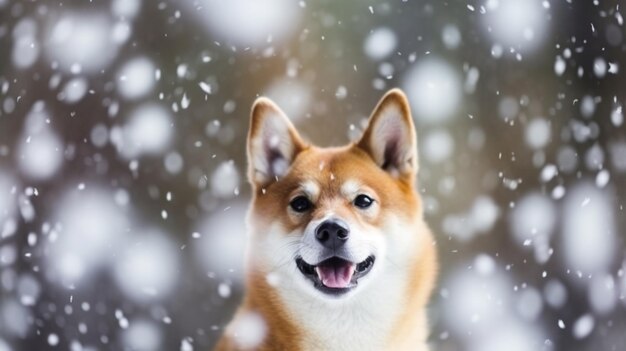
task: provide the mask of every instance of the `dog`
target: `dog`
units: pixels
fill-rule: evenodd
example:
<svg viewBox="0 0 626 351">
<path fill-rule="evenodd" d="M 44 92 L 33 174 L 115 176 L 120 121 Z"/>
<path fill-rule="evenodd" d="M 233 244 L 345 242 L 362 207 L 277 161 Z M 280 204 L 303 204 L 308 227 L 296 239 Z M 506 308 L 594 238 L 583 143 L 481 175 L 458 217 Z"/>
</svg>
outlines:
<svg viewBox="0 0 626 351">
<path fill-rule="evenodd" d="M 338 351 L 399 350 L 427 351 L 428 326 L 426 306 L 435 283 L 437 272 L 436 244 L 422 214 L 423 206 L 416 187 L 418 167 L 417 139 L 407 98 L 400 89 L 391 89 L 377 104 L 360 139 L 346 146 L 323 148 L 305 142 L 280 108 L 268 98 L 260 97 L 253 103 L 247 143 L 248 176 L 253 192 L 247 222 L 249 234 L 246 255 L 245 293 L 242 304 L 215 347 L 217 351 L 250 350 Z"/>
</svg>

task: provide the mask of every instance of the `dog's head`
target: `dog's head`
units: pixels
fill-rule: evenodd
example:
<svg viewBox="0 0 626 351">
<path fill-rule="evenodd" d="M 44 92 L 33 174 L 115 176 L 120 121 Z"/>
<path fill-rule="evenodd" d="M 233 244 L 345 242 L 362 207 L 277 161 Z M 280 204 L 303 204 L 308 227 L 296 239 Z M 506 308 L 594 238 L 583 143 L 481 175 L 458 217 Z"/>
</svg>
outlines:
<svg viewBox="0 0 626 351">
<path fill-rule="evenodd" d="M 357 294 L 375 279 L 396 275 L 415 258 L 418 233 L 422 222 L 420 202 L 414 183 L 418 167 L 416 137 L 407 99 L 400 90 L 394 89 L 387 93 L 377 105 L 360 140 L 347 146 L 335 148 L 321 148 L 307 144 L 300 136 L 285 114 L 271 101 L 260 97 L 253 105 L 247 146 L 249 166 L 248 174 L 254 193 L 248 224 L 251 232 L 251 244 L 248 251 L 248 268 L 264 276 L 270 284 L 275 284 L 283 289 L 298 289 L 323 299 L 344 299 Z"/>
</svg>

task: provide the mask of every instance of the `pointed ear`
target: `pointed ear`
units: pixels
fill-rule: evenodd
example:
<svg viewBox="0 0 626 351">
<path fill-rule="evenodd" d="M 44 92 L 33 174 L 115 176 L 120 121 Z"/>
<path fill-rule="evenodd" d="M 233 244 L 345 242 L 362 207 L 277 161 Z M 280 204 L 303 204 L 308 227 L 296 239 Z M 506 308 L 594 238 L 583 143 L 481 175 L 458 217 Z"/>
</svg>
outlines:
<svg viewBox="0 0 626 351">
<path fill-rule="evenodd" d="M 418 170 L 417 139 L 408 101 L 404 93 L 399 89 L 393 89 L 385 94 L 373 111 L 363 135 L 356 145 L 368 153 L 376 164 L 395 177 L 415 176 Z"/>
<path fill-rule="evenodd" d="M 247 142 L 248 164 L 248 177 L 251 184 L 257 186 L 264 186 L 278 179 L 286 174 L 296 155 L 306 147 L 295 128 L 280 108 L 268 98 L 260 97 L 254 103 L 252 107 L 250 125 Z"/>
</svg>

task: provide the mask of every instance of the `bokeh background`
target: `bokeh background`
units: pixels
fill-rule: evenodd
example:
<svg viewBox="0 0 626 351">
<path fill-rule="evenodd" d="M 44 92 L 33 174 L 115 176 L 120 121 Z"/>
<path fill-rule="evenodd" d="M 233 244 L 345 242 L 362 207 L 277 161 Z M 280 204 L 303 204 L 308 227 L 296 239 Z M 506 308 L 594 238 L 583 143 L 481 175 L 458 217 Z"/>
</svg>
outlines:
<svg viewBox="0 0 626 351">
<path fill-rule="evenodd" d="M 409 96 L 418 130 L 421 162 L 419 188 L 425 201 L 425 217 L 436 233 L 442 266 L 430 311 L 433 330 L 430 340 L 436 350 L 500 351 L 573 350 L 626 350 L 626 267 L 625 252 L 626 132 L 622 107 L 626 97 L 625 29 L 619 1 L 537 0 L 404 1 L 206 0 L 20 1 L 0 0 L 0 350 L 209 350 L 242 296 L 241 256 L 245 240 L 243 217 L 251 191 L 245 179 L 245 138 L 250 104 L 259 94 L 275 98 L 307 138 L 321 145 L 339 145 L 357 137 L 377 100 L 389 87 L 402 87 Z"/>
</svg>

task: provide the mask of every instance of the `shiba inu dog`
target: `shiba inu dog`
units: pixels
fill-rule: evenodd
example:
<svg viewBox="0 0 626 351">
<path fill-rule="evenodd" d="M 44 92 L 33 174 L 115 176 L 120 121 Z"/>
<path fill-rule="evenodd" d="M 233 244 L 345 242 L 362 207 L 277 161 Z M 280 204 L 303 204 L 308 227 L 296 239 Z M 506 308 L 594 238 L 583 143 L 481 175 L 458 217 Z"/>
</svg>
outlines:
<svg viewBox="0 0 626 351">
<path fill-rule="evenodd" d="M 292 350 L 296 351 L 331 350 L 427 350 L 428 329 L 425 308 L 434 285 L 437 268 L 436 249 L 431 233 L 423 219 L 421 202 L 415 183 L 418 166 L 417 141 L 408 101 L 401 90 L 393 89 L 384 96 L 375 108 L 359 141 L 342 147 L 321 148 L 305 142 L 285 115 L 271 100 L 261 97 L 253 104 L 247 146 L 249 166 L 248 177 L 253 189 L 253 197 L 248 216 L 249 239 L 246 262 L 246 293 L 241 306 L 215 350 Z"/>
</svg>

